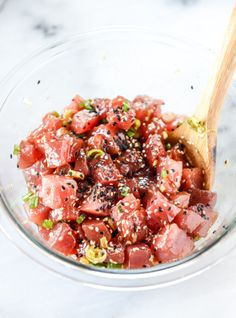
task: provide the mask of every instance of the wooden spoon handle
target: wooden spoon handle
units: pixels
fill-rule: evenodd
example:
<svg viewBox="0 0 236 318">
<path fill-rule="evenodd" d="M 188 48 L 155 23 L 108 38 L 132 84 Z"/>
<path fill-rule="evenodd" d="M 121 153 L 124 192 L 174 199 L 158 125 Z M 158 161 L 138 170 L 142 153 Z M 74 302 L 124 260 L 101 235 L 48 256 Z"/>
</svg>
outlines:
<svg viewBox="0 0 236 318">
<path fill-rule="evenodd" d="M 215 66 L 212 75 L 202 99 L 195 112 L 194 116 L 200 120 L 206 123 L 207 130 L 216 130 L 219 116 L 221 108 L 224 102 L 230 84 L 236 68 L 236 6 L 235 4 L 230 20 L 224 39 L 223 45 Z"/>
</svg>

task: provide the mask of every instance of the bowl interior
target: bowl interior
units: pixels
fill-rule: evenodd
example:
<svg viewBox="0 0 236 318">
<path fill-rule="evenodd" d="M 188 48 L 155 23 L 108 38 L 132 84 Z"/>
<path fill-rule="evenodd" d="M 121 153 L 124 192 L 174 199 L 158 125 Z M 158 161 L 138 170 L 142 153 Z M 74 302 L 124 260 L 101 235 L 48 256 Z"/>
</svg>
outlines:
<svg viewBox="0 0 236 318">
<path fill-rule="evenodd" d="M 1 151 L 0 160 L 0 176 L 1 194 L 7 209 L 16 224 L 34 240 L 40 240 L 37 235 L 37 228 L 28 221 L 22 203 L 22 197 L 27 191 L 22 173 L 16 169 L 16 159 L 10 159 L 13 147 L 33 129 L 39 125 L 41 117 L 47 112 L 55 110 L 60 110 L 69 103 L 72 97 L 77 93 L 86 98 L 93 97 L 114 97 L 118 95 L 123 95 L 131 99 L 140 94 L 146 94 L 163 99 L 166 103 L 162 110 L 190 115 L 192 114 L 206 84 L 210 70 L 214 60 L 214 56 L 210 51 L 195 45 L 169 37 L 155 34 L 149 31 L 135 30 L 109 30 L 95 32 L 78 36 L 42 51 L 26 61 L 2 84 L 1 99 L 0 128 L 0 147 Z M 214 190 L 218 192 L 218 202 L 216 208 L 219 212 L 219 218 L 208 237 L 197 242 L 197 251 L 204 250 L 223 234 L 233 223 L 235 216 L 235 207 L 236 200 L 234 186 L 236 182 L 235 164 L 236 160 L 236 149 L 233 144 L 236 139 L 236 131 L 233 126 L 236 118 L 236 89 L 234 81 L 226 101 L 220 121 L 218 141 L 216 178 Z M 151 270 L 159 270 L 158 267 Z"/>
</svg>

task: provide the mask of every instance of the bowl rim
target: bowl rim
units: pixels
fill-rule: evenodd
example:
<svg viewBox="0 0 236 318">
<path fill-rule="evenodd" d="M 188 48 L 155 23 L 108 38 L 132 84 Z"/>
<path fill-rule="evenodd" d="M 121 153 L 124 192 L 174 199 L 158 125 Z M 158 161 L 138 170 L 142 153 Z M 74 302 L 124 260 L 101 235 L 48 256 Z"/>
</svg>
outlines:
<svg viewBox="0 0 236 318">
<path fill-rule="evenodd" d="M 231 223 L 229 227 L 218 237 L 212 242 L 205 247 L 180 260 L 169 263 L 161 264 L 149 268 L 132 270 L 122 269 L 116 270 L 114 269 L 100 268 L 93 266 L 88 266 L 75 261 L 72 259 L 56 252 L 40 242 L 27 231 L 23 226 L 24 225 L 18 223 L 13 214 L 9 208 L 10 204 L 8 203 L 1 189 L 0 193 L 1 205 L 4 211 L 4 214 L 26 240 L 40 251 L 45 253 L 55 260 L 74 267 L 80 270 L 93 275 L 109 278 L 114 278 L 135 279 L 155 276 L 159 272 L 178 269 L 181 265 L 186 266 L 191 266 L 192 263 L 197 261 L 199 257 L 205 255 L 210 252 L 210 250 L 228 237 L 228 233 L 235 229 L 236 223 L 236 217 Z M 201 44 L 191 42 L 187 39 L 180 38 L 157 32 L 149 28 L 133 26 L 113 26 L 111 27 L 103 27 L 92 29 L 88 31 L 75 34 L 68 36 L 61 40 L 55 41 L 42 47 L 26 57 L 9 72 L 0 82 L 0 88 L 5 87 L 11 80 L 14 75 L 20 72 L 26 65 L 47 53 L 56 49 L 61 48 L 71 42 L 76 41 L 80 41 L 88 37 L 93 37 L 100 34 L 107 33 L 120 32 L 141 33 L 151 35 L 156 39 L 163 39 L 186 45 L 188 47 L 192 49 L 198 48 L 202 51 L 207 50 L 208 54 L 214 52 Z M 222 259 L 225 255 L 221 255 L 217 260 L 211 262 L 208 266 L 212 265 Z M 9 95 L 6 95 L 6 97 L 0 107 L 0 111 L 2 110 Z M 16 88 L 10 87 L 9 94 Z M 7 234 L 2 227 L 1 220 L 0 222 L 0 226 L 5 234 Z"/>
</svg>

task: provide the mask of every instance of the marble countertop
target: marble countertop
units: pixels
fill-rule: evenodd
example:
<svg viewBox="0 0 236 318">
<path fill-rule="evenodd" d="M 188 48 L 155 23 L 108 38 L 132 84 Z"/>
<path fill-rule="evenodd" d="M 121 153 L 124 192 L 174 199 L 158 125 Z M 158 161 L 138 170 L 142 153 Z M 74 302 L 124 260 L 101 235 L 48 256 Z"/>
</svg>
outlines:
<svg viewBox="0 0 236 318">
<path fill-rule="evenodd" d="M 48 318 L 85 317 L 92 315 L 105 318 L 159 317 L 235 317 L 234 306 L 236 291 L 236 251 L 221 263 L 199 276 L 178 285 L 156 290 L 144 292 L 110 292 L 92 289 L 62 278 L 55 276 L 22 254 L 0 232 L 0 318 L 21 318 L 44 317 Z M 99 0 L 39 0 L 8 0 L 0 6 L 0 60 L 2 61 L 0 71 L 0 79 L 23 58 L 41 46 L 69 34 L 88 30 L 98 26 L 129 24 L 150 27 L 160 32 L 190 39 L 216 50 L 222 37 L 234 0 L 121 0 L 117 1 Z"/>
</svg>

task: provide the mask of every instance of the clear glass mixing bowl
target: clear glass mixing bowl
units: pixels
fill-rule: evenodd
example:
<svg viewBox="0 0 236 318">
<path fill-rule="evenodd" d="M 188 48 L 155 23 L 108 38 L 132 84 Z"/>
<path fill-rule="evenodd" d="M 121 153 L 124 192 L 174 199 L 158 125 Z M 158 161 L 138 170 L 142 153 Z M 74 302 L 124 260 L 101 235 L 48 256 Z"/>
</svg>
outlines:
<svg viewBox="0 0 236 318">
<path fill-rule="evenodd" d="M 131 270 L 109 270 L 85 266 L 48 249 L 40 239 L 35 226 L 28 221 L 22 205 L 22 197 L 27 191 L 21 171 L 16 169 L 16 161 L 9 158 L 14 144 L 17 143 L 39 124 L 41 118 L 46 112 L 63 108 L 77 92 L 84 97 L 114 97 L 118 94 L 133 98 L 138 94 L 145 94 L 164 99 L 166 103 L 165 110 L 181 113 L 192 114 L 205 86 L 214 58 L 210 51 L 199 46 L 148 30 L 133 28 L 115 28 L 98 30 L 84 34 L 80 34 L 50 46 L 27 59 L 5 78 L 0 87 L 0 103 L 1 107 L 0 118 L 0 185 L 1 189 L 0 216 L 1 229 L 21 250 L 42 265 L 63 276 L 93 286 L 121 289 L 149 289 L 175 283 L 202 272 L 223 258 L 236 244 L 235 218 L 236 192 L 236 148 L 234 144 L 236 137 L 235 121 L 236 117 L 236 89 L 234 81 L 221 115 L 218 140 L 216 178 L 214 190 L 218 192 L 218 202 L 216 208 L 219 212 L 219 218 L 208 237 L 199 241 L 193 254 L 185 259 L 168 264 L 163 264 L 149 269 Z"/>
</svg>

